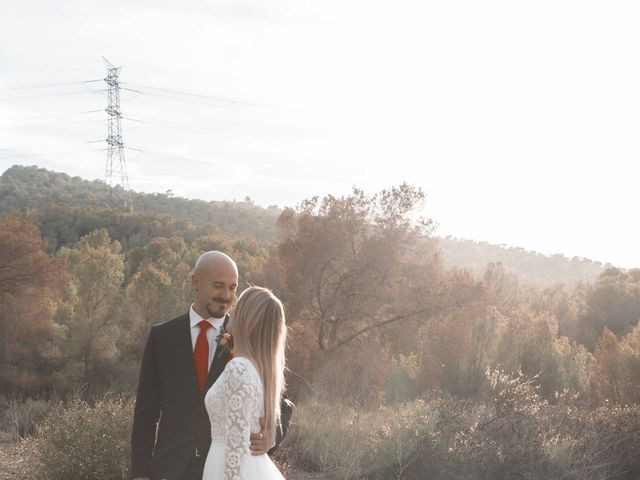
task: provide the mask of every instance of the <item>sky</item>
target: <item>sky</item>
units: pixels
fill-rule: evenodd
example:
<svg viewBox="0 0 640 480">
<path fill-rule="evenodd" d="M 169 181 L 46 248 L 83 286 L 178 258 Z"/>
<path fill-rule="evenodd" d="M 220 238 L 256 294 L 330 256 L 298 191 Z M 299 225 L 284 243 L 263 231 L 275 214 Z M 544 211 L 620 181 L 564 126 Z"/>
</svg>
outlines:
<svg viewBox="0 0 640 480">
<path fill-rule="evenodd" d="M 637 212 L 640 147 L 640 5 L 630 1 L 470 1 L 288 0 L 160 1 L 0 0 L 0 172 L 15 164 L 34 165 L 90 179 L 104 179 L 107 134 L 104 56 L 121 70 L 121 110 L 129 186 L 137 191 L 160 192 L 208 200 L 252 199 L 259 205 L 293 206 L 312 195 L 347 195 L 355 186 L 371 194 L 405 181 L 424 190 L 427 196 L 422 213 L 437 222 L 436 234 L 520 247 L 542 253 L 584 257 L 626 268 L 640 267 L 640 229 Z"/>
</svg>

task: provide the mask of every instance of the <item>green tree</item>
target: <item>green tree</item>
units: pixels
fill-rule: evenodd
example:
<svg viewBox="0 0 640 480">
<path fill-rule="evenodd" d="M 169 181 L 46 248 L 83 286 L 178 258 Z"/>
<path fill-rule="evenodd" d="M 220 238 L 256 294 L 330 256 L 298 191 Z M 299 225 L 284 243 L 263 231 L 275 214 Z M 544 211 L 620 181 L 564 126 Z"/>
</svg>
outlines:
<svg viewBox="0 0 640 480">
<path fill-rule="evenodd" d="M 132 275 L 139 271 L 144 265 L 153 264 L 159 269 L 169 274 L 173 274 L 178 267 L 183 263 L 189 265 L 195 263 L 195 257 L 197 257 L 188 246 L 183 238 L 179 236 L 174 236 L 170 237 L 160 237 L 154 238 L 146 243 L 129 251 L 126 258 L 127 264 L 127 269 Z"/>
<path fill-rule="evenodd" d="M 58 256 L 66 260 L 72 278 L 68 291 L 68 301 L 66 306 L 58 312 L 57 320 L 67 328 L 63 346 L 72 378 L 90 386 L 96 386 L 119 354 L 116 343 L 119 333 L 118 314 L 117 310 L 121 300 L 121 287 L 124 277 L 124 262 L 119 241 L 112 242 L 104 228 L 83 236 L 73 248 L 62 247 L 59 251 Z M 72 368 L 77 365 L 78 369 Z"/>
<path fill-rule="evenodd" d="M 625 272 L 616 268 L 611 268 L 604 271 L 593 285 L 586 292 L 586 305 L 584 311 L 579 318 L 582 341 L 588 348 L 593 349 L 605 328 L 609 329 L 612 333 L 620 337 L 630 332 L 640 319 L 640 275 L 635 271 Z"/>
<path fill-rule="evenodd" d="M 123 328 L 120 343 L 123 349 L 127 351 L 130 358 L 135 364 L 139 363 L 144 345 L 151 326 L 168 320 L 186 312 L 189 307 L 192 295 L 190 284 L 190 269 L 188 265 L 182 262 L 169 272 L 164 270 L 153 262 L 149 261 L 142 264 L 137 272 L 133 275 L 125 289 L 122 319 L 121 324 Z"/>
<path fill-rule="evenodd" d="M 530 307 L 522 305 L 504 314 L 504 323 L 500 335 L 495 358 L 493 364 L 511 373 L 521 372 L 529 377 L 536 377 L 541 389 L 546 398 L 552 398 L 556 391 L 562 390 L 560 370 L 561 366 L 561 357 L 557 346 L 558 328 L 556 319 L 547 313 L 535 313 Z"/>
<path fill-rule="evenodd" d="M 193 243 L 194 250 L 199 254 L 206 251 L 215 250 L 223 251 L 232 257 L 237 263 L 241 285 L 240 291 L 243 285 L 250 284 L 264 284 L 264 267 L 268 258 L 268 253 L 266 248 L 253 237 L 240 237 L 236 238 L 222 233 L 215 233 L 215 234 L 199 237 Z"/>
</svg>

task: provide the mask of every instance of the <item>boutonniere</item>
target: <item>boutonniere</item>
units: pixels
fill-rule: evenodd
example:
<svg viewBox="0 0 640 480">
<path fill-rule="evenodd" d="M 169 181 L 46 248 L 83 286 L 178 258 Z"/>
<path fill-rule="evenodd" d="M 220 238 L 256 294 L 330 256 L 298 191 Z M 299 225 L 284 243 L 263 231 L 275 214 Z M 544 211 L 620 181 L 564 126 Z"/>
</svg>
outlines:
<svg viewBox="0 0 640 480">
<path fill-rule="evenodd" d="M 216 338 L 218 349 L 216 356 L 220 356 L 226 352 L 226 362 L 229 362 L 233 357 L 233 345 L 234 347 L 233 339 L 230 333 L 226 332 L 225 328 L 222 326 L 220 334 Z"/>
</svg>

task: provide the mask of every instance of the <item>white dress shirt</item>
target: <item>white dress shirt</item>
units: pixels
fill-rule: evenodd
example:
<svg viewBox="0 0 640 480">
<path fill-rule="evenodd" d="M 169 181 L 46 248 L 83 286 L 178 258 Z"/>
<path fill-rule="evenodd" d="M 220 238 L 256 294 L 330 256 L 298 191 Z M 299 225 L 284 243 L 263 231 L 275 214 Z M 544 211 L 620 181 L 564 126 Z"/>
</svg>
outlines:
<svg viewBox="0 0 640 480">
<path fill-rule="evenodd" d="M 217 346 L 216 338 L 220 333 L 220 331 L 224 322 L 224 317 L 218 318 L 210 317 L 212 318 L 203 319 L 194 309 L 192 304 L 189 311 L 190 323 L 191 328 L 192 350 L 195 350 L 196 341 L 201 329 L 198 325 L 200 321 L 205 320 L 211 324 L 213 328 L 207 328 L 207 338 L 209 345 L 208 372 L 214 357 Z"/>
</svg>

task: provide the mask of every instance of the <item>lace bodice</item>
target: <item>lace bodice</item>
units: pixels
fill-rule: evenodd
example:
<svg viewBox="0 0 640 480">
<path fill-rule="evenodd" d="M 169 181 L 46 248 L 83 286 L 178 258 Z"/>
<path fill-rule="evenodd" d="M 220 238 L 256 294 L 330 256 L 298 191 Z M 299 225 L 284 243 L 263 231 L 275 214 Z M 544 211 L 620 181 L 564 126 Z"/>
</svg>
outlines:
<svg viewBox="0 0 640 480">
<path fill-rule="evenodd" d="M 205 404 L 210 418 L 212 442 L 225 442 L 226 450 L 224 480 L 240 480 L 240 466 L 244 457 L 250 454 L 250 434 L 260 432 L 259 418 L 263 413 L 263 387 L 258 373 L 250 360 L 242 357 L 236 357 L 227 364 L 223 372 L 207 393 L 205 397 Z"/>
</svg>

